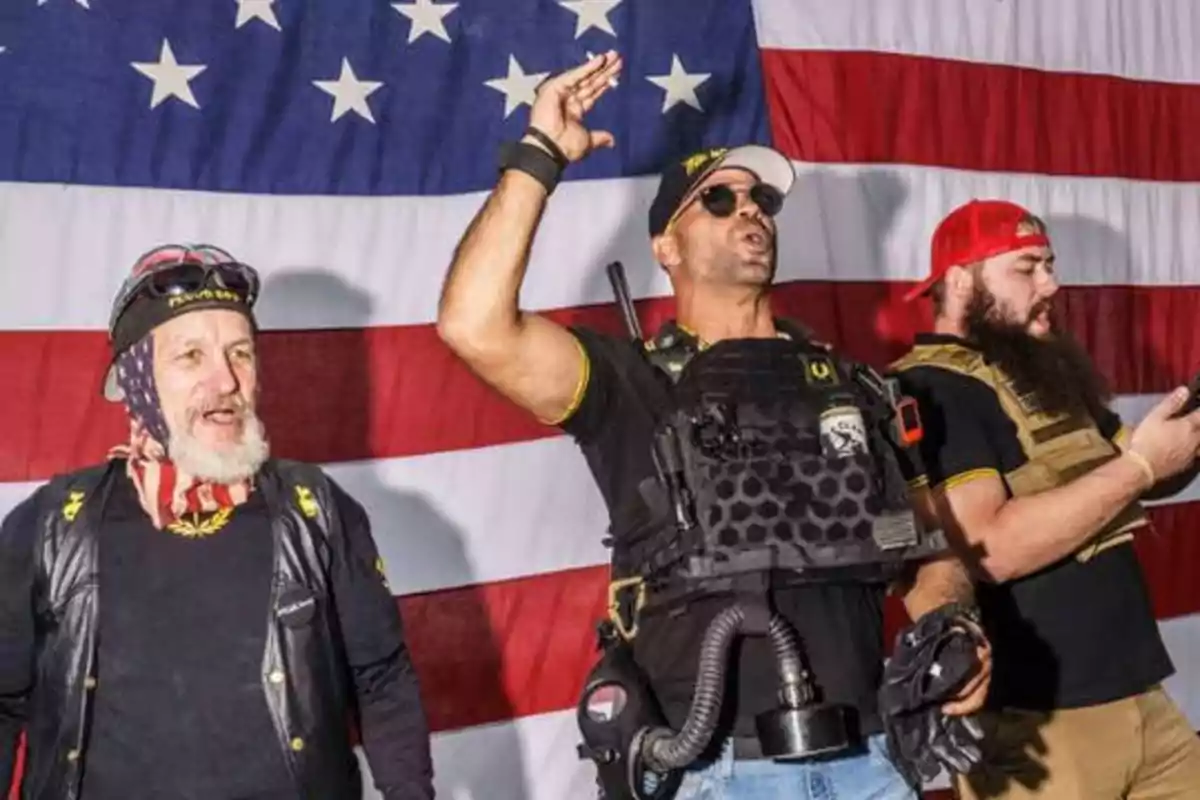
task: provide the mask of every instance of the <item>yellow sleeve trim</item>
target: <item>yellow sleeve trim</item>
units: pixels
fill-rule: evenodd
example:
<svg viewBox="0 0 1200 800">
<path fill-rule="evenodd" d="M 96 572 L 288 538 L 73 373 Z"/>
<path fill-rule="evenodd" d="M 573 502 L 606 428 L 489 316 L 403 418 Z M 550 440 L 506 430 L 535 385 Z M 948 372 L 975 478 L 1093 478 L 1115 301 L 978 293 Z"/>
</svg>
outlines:
<svg viewBox="0 0 1200 800">
<path fill-rule="evenodd" d="M 925 475 L 921 475 L 913 479 L 907 481 L 907 484 L 910 489 L 916 489 L 925 487 L 929 485 L 929 478 Z"/>
<path fill-rule="evenodd" d="M 581 340 L 572 334 L 575 343 L 581 358 L 581 374 L 570 403 L 567 408 L 557 419 L 545 421 L 545 424 L 552 426 L 560 426 L 573 416 L 579 408 L 585 396 L 590 377 L 590 360 L 586 350 Z"/>
<path fill-rule="evenodd" d="M 1118 430 L 1112 441 L 1121 449 L 1123 450 L 1127 447 L 1131 432 L 1127 426 L 1122 424 Z"/>
<path fill-rule="evenodd" d="M 948 478 L 937 487 L 944 491 L 948 490 L 957 486 L 965 484 L 978 479 L 989 477 L 1000 477 L 998 470 L 991 468 L 980 468 L 959 473 Z"/>
</svg>

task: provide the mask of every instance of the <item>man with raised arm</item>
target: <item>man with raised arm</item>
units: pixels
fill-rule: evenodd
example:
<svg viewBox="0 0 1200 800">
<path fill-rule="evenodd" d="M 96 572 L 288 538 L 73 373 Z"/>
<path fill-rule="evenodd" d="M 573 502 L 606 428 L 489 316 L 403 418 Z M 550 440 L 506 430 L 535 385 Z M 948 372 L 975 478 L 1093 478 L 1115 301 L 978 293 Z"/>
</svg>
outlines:
<svg viewBox="0 0 1200 800">
<path fill-rule="evenodd" d="M 587 130 L 582 120 L 622 71 L 621 56 L 611 51 L 544 81 L 532 106 L 527 134 L 501 151 L 501 177 L 456 249 L 439 306 L 439 335 L 481 379 L 547 424 L 558 426 L 578 442 L 608 507 L 613 541 L 613 611 L 601 630 L 605 653 L 584 690 L 619 686 L 628 703 L 581 702 L 582 754 L 596 761 L 605 798 L 630 797 L 629 767 L 683 779 L 677 798 L 794 798 L 821 784 L 837 797 L 915 798 L 914 784 L 943 763 L 962 770 L 975 755 L 964 715 L 981 706 L 989 675 L 988 651 L 973 622 L 971 586 L 927 516 L 913 512 L 909 489 L 919 498 L 922 476 L 898 424 L 892 385 L 863 365 L 844 359 L 793 322 L 772 316 L 769 293 L 776 266 L 776 216 L 796 177 L 789 160 L 770 148 L 755 145 L 703 150 L 667 165 L 649 213 L 650 247 L 675 289 L 676 318 L 645 343 L 556 324 L 517 305 L 532 242 L 546 203 L 567 165 L 615 142 L 611 132 Z M 926 623 L 901 640 L 903 653 L 884 693 L 883 601 L 889 585 L 900 586 L 911 617 Z M 736 632 L 750 633 L 730 660 L 727 692 L 720 671 L 698 670 L 701 643 L 711 634 L 725 646 Z M 967 645 L 944 663 L 945 679 L 921 695 L 918 670 L 941 662 L 921 659 L 948 638 Z M 780 741 L 784 720 L 797 721 L 812 737 L 806 742 Z M 797 759 L 777 763 L 781 748 Z M 650 697 L 635 689 L 644 675 Z"/>
</svg>

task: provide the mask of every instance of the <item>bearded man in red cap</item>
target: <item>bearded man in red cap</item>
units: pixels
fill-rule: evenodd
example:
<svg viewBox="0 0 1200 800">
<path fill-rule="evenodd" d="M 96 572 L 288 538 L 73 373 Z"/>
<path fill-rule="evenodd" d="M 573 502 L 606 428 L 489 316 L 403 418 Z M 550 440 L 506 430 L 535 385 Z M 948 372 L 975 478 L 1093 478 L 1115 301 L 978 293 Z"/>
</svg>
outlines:
<svg viewBox="0 0 1200 800">
<path fill-rule="evenodd" d="M 949 213 L 932 236 L 932 273 L 907 297 L 930 296 L 935 311 L 934 331 L 918 335 L 913 349 L 893 365 L 906 392 L 917 399 L 925 427 L 920 450 L 946 530 L 974 571 L 984 627 L 993 647 L 994 670 L 982 726 L 985 732 L 983 764 L 966 776 L 955 776 L 960 796 L 967 798 L 1200 798 L 1200 740 L 1160 684 L 1174 669 L 1160 635 L 1132 540 L 1149 522 L 1139 500 L 1174 492 L 1192 475 L 1200 437 L 1200 411 L 1183 414 L 1188 391 L 1182 387 L 1163 399 L 1131 432 L 1111 409 L 1105 382 L 1080 346 L 1054 323 L 1053 306 L 1058 289 L 1051 242 L 1044 221 L 1009 201 L 974 200 Z"/>
<path fill-rule="evenodd" d="M 283 800 L 360 797 L 362 784 L 350 734 L 355 713 L 376 786 L 390 799 L 433 798 L 428 732 L 396 604 L 387 589 L 365 511 L 318 468 L 273 458 L 255 408 L 259 385 L 252 308 L 260 290 L 257 272 L 216 247 L 170 245 L 142 256 L 114 303 L 110 325 L 113 359 L 105 380 L 104 395 L 129 409 L 130 438 L 101 465 L 54 478 L 9 514 L 0 528 L 0 792 L 11 784 L 18 734 L 25 729 L 28 747 L 20 797 L 24 800 L 173 798 Z"/>
</svg>

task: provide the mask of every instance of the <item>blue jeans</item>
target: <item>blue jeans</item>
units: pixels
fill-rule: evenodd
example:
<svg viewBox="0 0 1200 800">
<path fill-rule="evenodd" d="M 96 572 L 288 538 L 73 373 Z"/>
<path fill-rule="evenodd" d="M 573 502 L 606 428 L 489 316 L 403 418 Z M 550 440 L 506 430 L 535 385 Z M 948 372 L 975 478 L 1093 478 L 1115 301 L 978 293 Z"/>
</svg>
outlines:
<svg viewBox="0 0 1200 800">
<path fill-rule="evenodd" d="M 686 774 L 675 800 L 817 800 L 919 800 L 919 795 L 912 791 L 888 759 L 883 734 L 878 734 L 867 738 L 867 753 L 857 752 L 850 756 L 834 760 L 776 763 L 770 759 L 734 760 L 731 747 L 727 744 L 720 758 L 710 765 Z"/>
</svg>

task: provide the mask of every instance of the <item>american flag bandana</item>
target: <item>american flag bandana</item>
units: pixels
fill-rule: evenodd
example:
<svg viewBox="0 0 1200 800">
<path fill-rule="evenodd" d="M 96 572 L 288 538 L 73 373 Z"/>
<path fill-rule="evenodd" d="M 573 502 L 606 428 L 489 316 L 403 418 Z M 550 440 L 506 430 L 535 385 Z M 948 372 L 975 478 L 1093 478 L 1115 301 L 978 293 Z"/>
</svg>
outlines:
<svg viewBox="0 0 1200 800">
<path fill-rule="evenodd" d="M 180 470 L 166 455 L 163 446 L 151 436 L 138 420 L 130 419 L 130 444 L 114 446 L 108 453 L 109 459 L 126 458 L 126 473 L 136 488 L 140 502 L 156 528 L 164 529 L 185 514 L 209 513 L 246 503 L 253 489 L 253 480 L 247 479 L 229 484 L 202 481 Z"/>
<path fill-rule="evenodd" d="M 153 376 L 152 336 L 148 335 L 120 355 L 117 362 L 117 376 L 125 395 L 125 403 L 130 416 L 130 438 L 128 444 L 116 446 L 109 451 L 108 458 L 126 458 L 126 473 L 135 486 L 142 506 L 157 529 L 164 529 L 185 514 L 209 513 L 239 505 L 249 498 L 253 485 L 249 479 L 231 484 L 224 484 L 202 481 L 179 470 L 168 457 L 163 444 L 169 437 Z"/>
<path fill-rule="evenodd" d="M 144 337 L 119 355 L 116 360 L 117 381 L 124 395 L 124 402 L 131 417 L 140 421 L 151 437 L 160 442 L 169 442 L 169 435 L 163 415 L 153 373 L 153 337 L 151 333 Z"/>
</svg>

